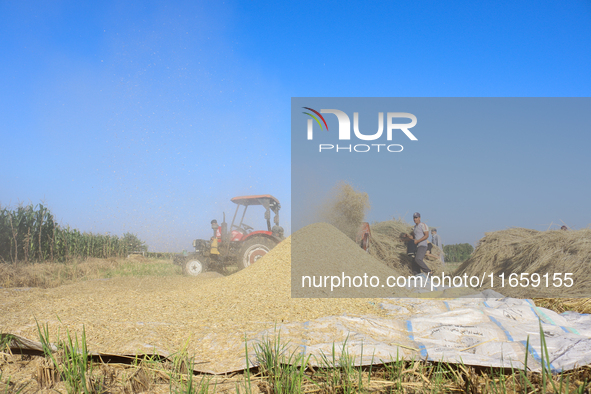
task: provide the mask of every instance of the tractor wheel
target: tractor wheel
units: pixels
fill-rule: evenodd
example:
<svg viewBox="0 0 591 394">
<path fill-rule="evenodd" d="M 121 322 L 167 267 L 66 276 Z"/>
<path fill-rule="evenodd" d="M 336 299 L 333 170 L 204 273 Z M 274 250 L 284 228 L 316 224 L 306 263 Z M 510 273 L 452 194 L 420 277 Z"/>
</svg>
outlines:
<svg viewBox="0 0 591 394">
<path fill-rule="evenodd" d="M 275 247 L 277 243 L 268 238 L 257 236 L 246 241 L 241 248 L 238 254 L 238 267 L 240 270 L 246 268 L 254 263 L 269 252 L 269 251 Z"/>
<path fill-rule="evenodd" d="M 197 276 L 206 271 L 207 269 L 207 265 L 202 259 L 198 258 L 191 258 L 185 262 L 184 267 L 184 273 L 190 276 Z"/>
</svg>

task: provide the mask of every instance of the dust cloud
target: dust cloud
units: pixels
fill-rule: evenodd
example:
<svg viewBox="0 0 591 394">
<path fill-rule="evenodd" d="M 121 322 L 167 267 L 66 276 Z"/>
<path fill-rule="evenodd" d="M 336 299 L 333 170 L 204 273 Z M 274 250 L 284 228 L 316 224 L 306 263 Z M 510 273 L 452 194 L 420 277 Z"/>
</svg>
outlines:
<svg viewBox="0 0 591 394">
<path fill-rule="evenodd" d="M 332 225 L 348 236 L 351 240 L 355 241 L 358 232 L 364 220 L 366 212 L 370 209 L 369 197 L 367 193 L 357 190 L 351 185 L 345 182 L 339 182 L 333 187 L 326 200 L 320 208 L 320 212 L 319 217 L 324 221 Z"/>
</svg>

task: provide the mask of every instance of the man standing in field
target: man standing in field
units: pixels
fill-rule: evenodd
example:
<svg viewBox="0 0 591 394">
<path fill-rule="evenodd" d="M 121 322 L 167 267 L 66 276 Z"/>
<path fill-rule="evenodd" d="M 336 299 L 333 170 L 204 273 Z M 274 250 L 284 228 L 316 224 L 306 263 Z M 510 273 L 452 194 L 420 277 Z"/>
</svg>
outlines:
<svg viewBox="0 0 591 394">
<path fill-rule="evenodd" d="M 428 274 L 432 273 L 430 269 L 423 260 L 425 256 L 427 249 L 427 239 L 429 235 L 429 231 L 427 225 L 421 222 L 421 215 L 416 211 L 413 215 L 413 220 L 415 224 L 413 234 L 414 232 L 414 242 L 417 246 L 417 250 L 415 258 L 415 261 L 419 268 L 420 269 L 419 274 L 423 271 Z"/>
<path fill-rule="evenodd" d="M 437 233 L 437 229 L 433 229 L 431 230 L 432 238 L 432 244 L 433 244 L 439 248 L 441 252 L 440 258 L 442 262 L 443 263 L 444 263 L 443 244 L 442 246 L 441 240 L 438 234 Z"/>
</svg>

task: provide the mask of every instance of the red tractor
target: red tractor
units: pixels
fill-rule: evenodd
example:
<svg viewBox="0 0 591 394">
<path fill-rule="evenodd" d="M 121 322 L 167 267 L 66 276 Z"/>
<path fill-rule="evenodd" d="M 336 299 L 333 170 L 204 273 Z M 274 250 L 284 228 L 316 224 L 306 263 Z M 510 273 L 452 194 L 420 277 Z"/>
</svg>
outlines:
<svg viewBox="0 0 591 394">
<path fill-rule="evenodd" d="M 224 213 L 221 225 L 215 219 L 211 221 L 213 235 L 210 240 L 199 239 L 192 242 L 196 251 L 186 256 L 179 256 L 175 257 L 175 263 L 182 265 L 185 273 L 192 276 L 196 276 L 208 270 L 220 270 L 231 265 L 237 265 L 240 270 L 253 264 L 284 239 L 284 230 L 279 225 L 279 217 L 280 203 L 276 198 L 270 195 L 237 196 L 231 199 L 237 206 L 230 228 L 227 227 Z M 267 230 L 255 230 L 244 222 L 244 217 L 249 206 L 262 206 L 265 210 L 264 216 L 267 226 Z M 271 211 L 274 215 L 274 226 L 271 226 Z M 243 209 L 240 216 L 241 207 Z"/>
</svg>

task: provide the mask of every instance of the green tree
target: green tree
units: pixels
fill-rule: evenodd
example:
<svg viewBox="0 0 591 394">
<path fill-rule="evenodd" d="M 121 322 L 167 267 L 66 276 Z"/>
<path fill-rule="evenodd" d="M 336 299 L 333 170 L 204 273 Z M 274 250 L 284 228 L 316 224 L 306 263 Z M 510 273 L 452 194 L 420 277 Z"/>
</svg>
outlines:
<svg viewBox="0 0 591 394">
<path fill-rule="evenodd" d="M 145 252 L 148 250 L 148 246 L 142 241 L 138 238 L 136 234 L 128 233 L 123 234 L 121 240 L 127 249 L 128 253 L 139 252 Z"/>
<path fill-rule="evenodd" d="M 443 250 L 445 255 L 445 262 L 462 262 L 469 258 L 474 250 L 473 246 L 467 243 L 458 244 L 446 245 L 443 246 Z"/>
</svg>

